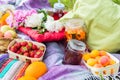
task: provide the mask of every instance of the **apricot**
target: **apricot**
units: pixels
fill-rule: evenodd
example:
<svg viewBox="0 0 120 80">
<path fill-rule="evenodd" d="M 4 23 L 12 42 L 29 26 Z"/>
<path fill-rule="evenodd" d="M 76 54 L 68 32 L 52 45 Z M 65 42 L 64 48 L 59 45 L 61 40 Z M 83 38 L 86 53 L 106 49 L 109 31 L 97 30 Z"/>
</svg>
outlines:
<svg viewBox="0 0 120 80">
<path fill-rule="evenodd" d="M 110 59 L 110 61 L 109 65 L 112 65 L 116 63 L 113 59 Z"/>
<path fill-rule="evenodd" d="M 99 61 L 99 63 L 103 65 L 104 66 L 105 66 L 109 65 L 110 61 L 110 59 L 106 56 L 102 56 Z"/>
<path fill-rule="evenodd" d="M 100 52 L 99 50 L 99 56 L 105 56 L 107 54 L 106 51 L 101 50 Z"/>
<path fill-rule="evenodd" d="M 96 60 L 92 58 L 91 58 L 87 60 L 87 64 L 91 66 L 94 66 L 96 64 Z"/>
<path fill-rule="evenodd" d="M 94 58 L 98 56 L 99 56 L 99 51 L 97 50 L 92 50 L 92 52 L 90 54 L 91 57 Z"/>
<path fill-rule="evenodd" d="M 98 64 L 101 57 L 99 56 L 98 56 L 95 58 L 96 60 Z"/>
<path fill-rule="evenodd" d="M 85 53 L 84 55 L 83 53 L 83 60 L 87 61 L 87 60 L 91 58 L 89 53 Z"/>
<path fill-rule="evenodd" d="M 95 64 L 94 66 L 95 68 L 99 68 L 104 67 L 100 64 Z"/>
</svg>

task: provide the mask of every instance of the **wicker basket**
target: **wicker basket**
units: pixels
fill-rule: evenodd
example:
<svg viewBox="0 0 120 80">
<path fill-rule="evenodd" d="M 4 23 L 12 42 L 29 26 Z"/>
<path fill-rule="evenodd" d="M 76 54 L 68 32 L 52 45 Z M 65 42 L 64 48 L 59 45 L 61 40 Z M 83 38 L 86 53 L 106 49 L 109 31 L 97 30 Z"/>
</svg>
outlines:
<svg viewBox="0 0 120 80">
<path fill-rule="evenodd" d="M 9 44 L 13 39 L 9 39 L 2 37 L 0 37 L 0 54 L 3 53 L 7 52 L 7 48 Z M 2 13 L 5 14 L 8 10 L 10 12 L 13 17 L 12 28 L 13 30 L 15 28 L 14 25 L 15 22 L 14 15 L 13 11 L 9 9 L 8 9 Z M 1 23 L 0 26 L 3 26 Z M 2 16 L 1 15 L 1 17 L 2 17 Z M 16 36 L 16 38 L 17 38 L 17 37 Z"/>
<path fill-rule="evenodd" d="M 1 39 L 0 40 L 0 54 L 3 53 L 7 52 L 7 48 L 9 44 L 13 39 L 9 39 L 3 38 Z"/>
</svg>

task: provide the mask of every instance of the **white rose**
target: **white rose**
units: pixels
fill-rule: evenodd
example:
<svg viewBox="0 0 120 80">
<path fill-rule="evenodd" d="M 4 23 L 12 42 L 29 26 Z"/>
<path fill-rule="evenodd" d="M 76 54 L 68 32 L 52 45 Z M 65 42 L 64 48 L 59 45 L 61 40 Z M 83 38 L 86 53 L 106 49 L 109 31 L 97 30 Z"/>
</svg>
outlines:
<svg viewBox="0 0 120 80">
<path fill-rule="evenodd" d="M 25 26 L 28 27 L 33 27 L 31 28 L 41 26 L 42 19 L 44 16 L 44 14 L 42 13 L 40 14 L 32 14 L 30 17 L 29 15 L 25 21 Z"/>
<path fill-rule="evenodd" d="M 57 21 L 48 21 L 45 23 L 45 27 L 48 31 L 53 32 L 58 32 L 62 30 L 63 28 L 63 24 L 61 22 Z"/>
</svg>

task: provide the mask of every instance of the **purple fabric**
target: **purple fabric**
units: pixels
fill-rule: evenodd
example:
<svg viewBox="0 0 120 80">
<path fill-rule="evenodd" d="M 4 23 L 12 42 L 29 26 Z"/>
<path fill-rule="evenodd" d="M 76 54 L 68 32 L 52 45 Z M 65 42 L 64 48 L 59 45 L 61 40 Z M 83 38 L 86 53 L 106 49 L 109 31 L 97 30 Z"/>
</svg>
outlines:
<svg viewBox="0 0 120 80">
<path fill-rule="evenodd" d="M 46 8 L 50 8 L 50 3 L 49 5 L 48 0 L 26 0 L 26 1 L 22 3 L 22 4 L 17 6 L 17 9 L 24 9 L 22 10 L 29 9 L 39 9 Z"/>
<path fill-rule="evenodd" d="M 48 69 L 49 69 L 54 66 L 57 65 L 62 65 L 63 55 L 64 57 L 64 52 L 60 46 L 55 42 L 50 42 L 52 43 L 46 43 L 46 54 L 44 56 L 44 61 L 47 65 Z"/>
<path fill-rule="evenodd" d="M 8 58 L 8 54 L 2 54 L 2 56 L 0 56 L 0 61 L 4 60 L 4 59 Z"/>
<path fill-rule="evenodd" d="M 81 66 L 66 65 L 62 65 L 58 66 L 55 66 L 50 69 L 45 75 L 39 78 L 39 80 L 89 80 L 87 79 L 92 80 L 101 80 L 97 77 L 92 75 L 93 74 L 88 71 L 88 70 L 81 68 Z"/>
<path fill-rule="evenodd" d="M 17 31 L 18 38 L 26 40 L 32 40 L 30 37 L 21 32 Z"/>
</svg>

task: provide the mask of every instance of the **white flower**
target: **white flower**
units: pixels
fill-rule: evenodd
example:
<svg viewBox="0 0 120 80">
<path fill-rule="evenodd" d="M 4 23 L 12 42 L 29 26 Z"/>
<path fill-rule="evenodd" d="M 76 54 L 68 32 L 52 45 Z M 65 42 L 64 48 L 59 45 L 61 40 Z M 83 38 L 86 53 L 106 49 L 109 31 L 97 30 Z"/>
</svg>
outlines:
<svg viewBox="0 0 120 80">
<path fill-rule="evenodd" d="M 62 30 L 63 28 L 63 26 L 61 22 L 57 21 L 48 21 L 45 23 L 45 27 L 48 31 L 53 32 L 58 32 Z"/>
<path fill-rule="evenodd" d="M 44 14 L 42 13 L 40 14 L 32 14 L 30 17 L 29 15 L 25 21 L 25 26 L 28 27 L 33 27 L 31 28 L 41 26 L 42 19 L 44 16 Z"/>
<path fill-rule="evenodd" d="M 47 21 L 54 21 L 54 18 L 50 16 L 47 16 Z"/>
</svg>

